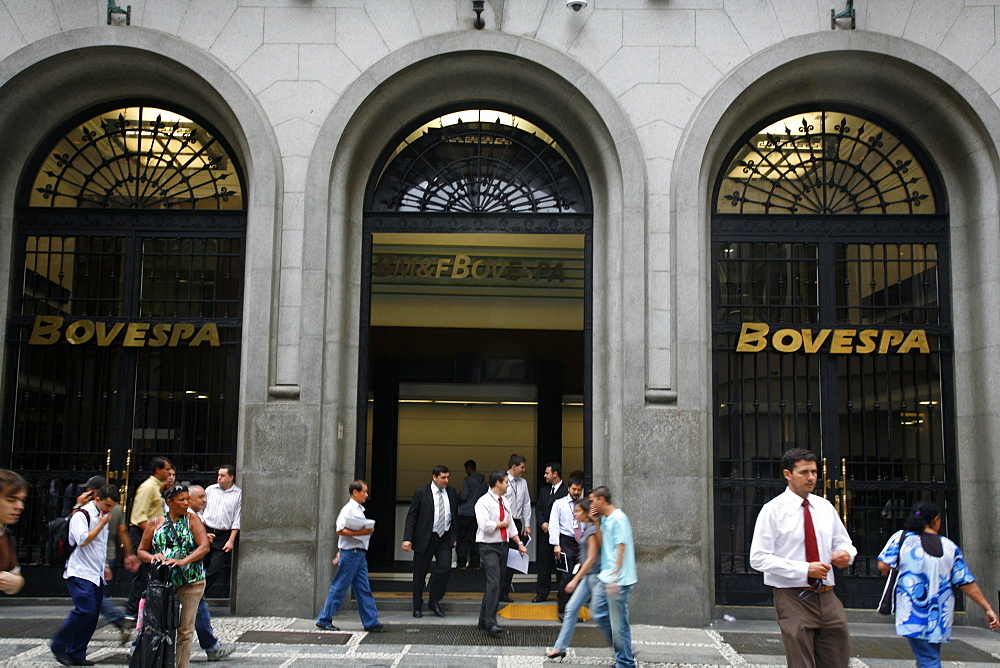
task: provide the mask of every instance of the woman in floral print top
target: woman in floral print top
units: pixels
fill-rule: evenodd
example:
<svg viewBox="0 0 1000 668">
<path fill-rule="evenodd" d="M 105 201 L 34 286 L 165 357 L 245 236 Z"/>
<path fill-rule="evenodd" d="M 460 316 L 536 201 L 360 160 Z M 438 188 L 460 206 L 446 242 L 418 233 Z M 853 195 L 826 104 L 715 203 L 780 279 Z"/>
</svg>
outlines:
<svg viewBox="0 0 1000 668">
<path fill-rule="evenodd" d="M 897 634 L 908 639 L 918 667 L 940 667 L 940 646 L 950 638 L 955 605 L 952 587 L 958 587 L 985 610 L 990 629 L 1000 628 L 1000 621 L 985 598 L 966 564 L 961 550 L 957 544 L 938 534 L 941 526 L 940 509 L 931 502 L 921 501 L 914 505 L 902 531 L 891 536 L 877 560 L 879 569 L 884 576 L 898 563 L 900 567 L 895 594 L 895 617 Z"/>
<path fill-rule="evenodd" d="M 158 561 L 173 567 L 172 578 L 181 607 L 181 622 L 177 632 L 175 659 L 176 668 L 185 668 L 189 661 L 197 609 L 205 588 L 205 571 L 201 559 L 209 553 L 210 545 L 208 535 L 202 522 L 196 514 L 188 512 L 188 488 L 183 485 L 175 485 L 165 489 L 164 496 L 168 511 L 166 516 L 153 519 L 147 523 L 137 554 L 145 562 Z"/>
</svg>

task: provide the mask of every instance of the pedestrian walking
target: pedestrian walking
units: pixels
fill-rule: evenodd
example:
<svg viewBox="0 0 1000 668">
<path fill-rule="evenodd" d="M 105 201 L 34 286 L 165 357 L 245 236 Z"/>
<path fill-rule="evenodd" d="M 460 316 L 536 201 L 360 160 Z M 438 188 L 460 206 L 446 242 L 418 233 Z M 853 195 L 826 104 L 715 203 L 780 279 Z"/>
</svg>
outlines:
<svg viewBox="0 0 1000 668">
<path fill-rule="evenodd" d="M 341 510 L 336 521 L 336 531 L 338 535 L 338 552 L 332 562 L 338 569 L 332 579 L 325 603 L 316 621 L 316 627 L 322 630 L 338 631 L 338 627 L 332 624 L 332 619 L 337 613 L 350 586 L 353 590 L 364 629 L 369 632 L 379 633 L 383 631 L 371 590 L 368 577 L 367 554 L 370 538 L 374 531 L 374 522 L 365 517 L 363 503 L 367 501 L 369 495 L 367 483 L 360 479 L 352 482 L 349 486 L 350 499 Z"/>
<path fill-rule="evenodd" d="M 436 617 L 444 617 L 445 613 L 440 606 L 440 600 L 444 597 L 450 576 L 452 551 L 457 538 L 457 516 L 458 504 L 456 491 L 449 485 L 450 472 L 445 465 L 437 465 L 432 471 L 432 478 L 429 485 L 423 485 L 415 490 L 405 521 L 401 548 L 405 551 L 413 550 L 413 617 L 422 618 L 422 610 L 424 583 L 432 558 L 435 564 L 428 585 L 429 595 L 428 608 Z"/>
<path fill-rule="evenodd" d="M 212 662 L 223 660 L 233 652 L 233 647 L 224 645 L 216 638 L 212 627 L 210 614 L 207 602 L 208 594 L 208 579 L 206 573 L 206 585 L 205 590 L 198 604 L 198 608 L 195 620 L 195 631 L 198 639 L 199 645 L 206 653 L 208 661 Z M 197 514 L 204 510 L 207 502 L 206 490 L 198 485 L 190 485 L 188 491 L 189 512 Z M 209 530 L 208 536 L 211 545 L 214 537 Z"/>
<path fill-rule="evenodd" d="M 592 596 L 594 614 L 599 625 L 609 639 L 614 649 L 617 668 L 631 668 L 636 665 L 632 648 L 629 615 L 629 601 L 634 586 L 638 580 L 635 559 L 634 539 L 630 521 L 623 511 L 612 504 L 610 490 L 604 485 L 593 490 L 589 496 L 592 511 L 600 517 L 601 567 Z"/>
<path fill-rule="evenodd" d="M 1000 620 L 988 602 L 967 566 L 960 547 L 949 539 L 940 535 L 941 523 L 940 508 L 928 501 L 919 501 L 913 507 L 904 523 L 904 528 L 891 536 L 878 558 L 878 569 L 884 575 L 888 575 L 892 567 L 898 567 L 899 571 L 895 590 L 895 621 L 897 635 L 907 638 L 919 668 L 941 668 L 940 646 L 950 640 L 955 607 L 955 597 L 953 588 L 957 587 L 985 611 L 990 630 L 1000 628 Z"/>
<path fill-rule="evenodd" d="M 780 466 L 788 485 L 784 492 L 765 504 L 758 515 L 751 544 L 750 566 L 764 574 L 764 583 L 773 588 L 775 609 L 789 666 L 846 668 L 851 656 L 851 644 L 844 607 L 834 592 L 835 579 L 832 567 L 845 568 L 853 561 L 857 551 L 835 508 L 825 498 L 812 494 L 817 482 L 817 455 L 807 450 L 796 448 L 784 452 Z"/>
<path fill-rule="evenodd" d="M 24 510 L 27 496 L 27 483 L 18 473 L 0 468 L 0 592 L 9 595 L 17 594 L 24 586 L 24 580 L 18 563 L 15 541 L 8 528 L 17 522 Z"/>
<path fill-rule="evenodd" d="M 580 532 L 579 549 L 580 567 L 563 588 L 570 596 L 566 606 L 561 628 L 553 648 L 546 653 L 546 657 L 552 659 L 564 657 L 569 646 L 578 620 L 580 609 L 591 601 L 592 593 L 596 586 L 597 577 L 601 569 L 600 540 L 596 523 L 589 521 L 591 503 L 590 499 L 582 499 L 574 505 L 574 515 Z"/>
<path fill-rule="evenodd" d="M 166 491 L 163 497 L 168 507 L 167 515 L 154 518 L 147 522 L 138 551 L 138 556 L 144 563 L 159 562 L 172 567 L 172 579 L 181 608 L 181 618 L 177 633 L 175 660 L 175 668 L 183 668 L 188 665 L 198 605 L 205 589 L 205 572 L 202 560 L 209 551 L 209 540 L 202 521 L 196 514 L 188 512 L 189 502 L 188 488 L 184 485 L 175 485 Z"/>
<path fill-rule="evenodd" d="M 478 527 L 477 536 L 482 567 L 486 575 L 486 585 L 481 604 L 478 627 L 494 637 L 502 635 L 506 631 L 497 624 L 496 616 L 501 596 L 509 546 L 512 542 L 522 554 L 527 554 L 527 549 L 520 539 L 517 528 L 505 506 L 504 496 L 509 484 L 507 471 L 495 471 L 489 475 L 490 490 L 478 500 L 475 506 Z"/>
<path fill-rule="evenodd" d="M 95 498 L 80 508 L 73 510 L 69 525 L 69 544 L 75 547 L 67 560 L 63 576 L 75 607 L 51 641 L 50 648 L 57 662 L 63 665 L 95 665 L 86 658 L 86 652 L 99 618 L 104 586 L 110 574 L 106 561 L 108 531 L 107 525 L 111 517 L 111 510 L 120 498 L 118 491 L 113 485 L 105 485 L 98 490 Z"/>
<path fill-rule="evenodd" d="M 154 457 L 151 461 L 151 475 L 139 487 L 132 502 L 130 518 L 129 534 L 132 544 L 137 548 L 142 538 L 145 527 L 149 521 L 164 515 L 163 486 L 174 474 L 174 465 L 166 457 Z M 139 602 L 148 583 L 149 567 L 148 563 L 142 563 L 135 574 L 126 608 L 127 614 L 133 617 L 137 614 Z"/>
</svg>

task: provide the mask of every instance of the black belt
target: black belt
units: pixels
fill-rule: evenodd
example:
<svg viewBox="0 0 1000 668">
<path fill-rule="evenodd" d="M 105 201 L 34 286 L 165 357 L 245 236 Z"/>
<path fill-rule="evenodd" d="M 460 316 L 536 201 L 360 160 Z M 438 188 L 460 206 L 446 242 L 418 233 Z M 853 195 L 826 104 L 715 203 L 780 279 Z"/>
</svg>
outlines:
<svg viewBox="0 0 1000 668">
<path fill-rule="evenodd" d="M 206 533 L 213 533 L 217 535 L 221 533 L 231 533 L 233 529 L 217 529 L 209 527 L 206 527 Z"/>
<path fill-rule="evenodd" d="M 359 551 L 367 553 L 368 550 L 364 548 L 344 548 L 340 551 Z"/>
</svg>

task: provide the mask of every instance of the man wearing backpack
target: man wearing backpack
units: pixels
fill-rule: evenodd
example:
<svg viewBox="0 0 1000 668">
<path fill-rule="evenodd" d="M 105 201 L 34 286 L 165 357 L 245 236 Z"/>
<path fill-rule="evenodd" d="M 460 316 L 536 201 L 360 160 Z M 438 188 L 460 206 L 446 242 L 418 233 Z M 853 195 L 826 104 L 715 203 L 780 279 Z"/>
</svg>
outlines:
<svg viewBox="0 0 1000 668">
<path fill-rule="evenodd" d="M 103 587 L 110 572 L 106 564 L 107 542 L 107 525 L 111 517 L 111 510 L 120 500 L 118 490 L 112 485 L 105 485 L 96 492 L 96 498 L 73 512 L 69 526 L 69 543 L 74 548 L 67 561 L 63 576 L 75 607 L 51 641 L 50 648 L 57 661 L 62 665 L 95 665 L 86 659 L 86 650 L 97 624 L 103 597 Z"/>
</svg>

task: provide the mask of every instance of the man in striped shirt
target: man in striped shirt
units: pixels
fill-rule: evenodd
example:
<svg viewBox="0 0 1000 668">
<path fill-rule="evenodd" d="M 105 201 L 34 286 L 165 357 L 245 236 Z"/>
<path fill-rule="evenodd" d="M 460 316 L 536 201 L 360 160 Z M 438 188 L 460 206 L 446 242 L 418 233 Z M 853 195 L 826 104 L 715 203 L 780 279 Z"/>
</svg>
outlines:
<svg viewBox="0 0 1000 668">
<path fill-rule="evenodd" d="M 207 532 L 215 535 L 211 540 L 211 551 L 204 561 L 206 570 L 206 596 L 214 583 L 228 564 L 240 529 L 240 520 L 242 493 L 241 488 L 234 484 L 235 468 L 232 464 L 225 464 L 219 468 L 217 475 L 217 484 L 210 485 L 206 490 L 207 504 L 202 516 Z"/>
</svg>

